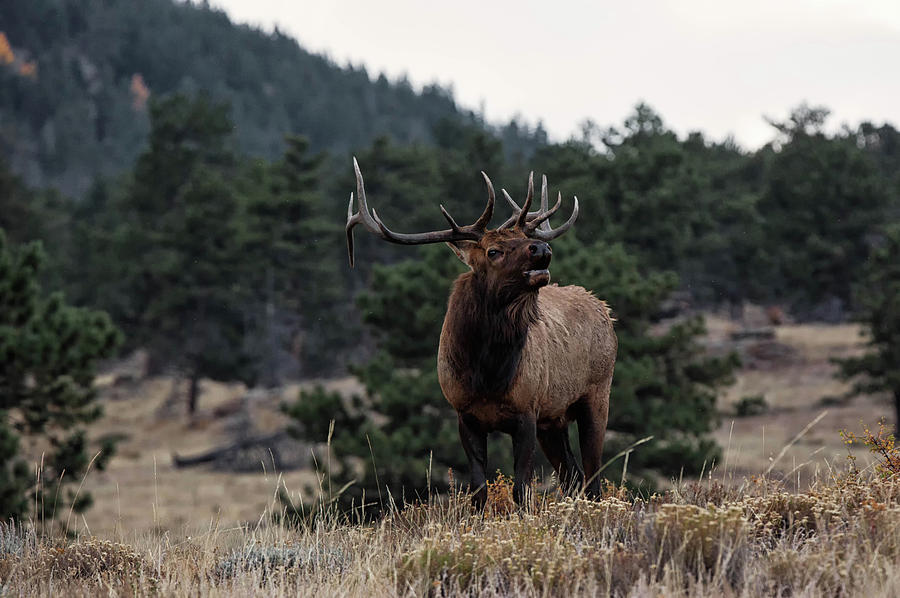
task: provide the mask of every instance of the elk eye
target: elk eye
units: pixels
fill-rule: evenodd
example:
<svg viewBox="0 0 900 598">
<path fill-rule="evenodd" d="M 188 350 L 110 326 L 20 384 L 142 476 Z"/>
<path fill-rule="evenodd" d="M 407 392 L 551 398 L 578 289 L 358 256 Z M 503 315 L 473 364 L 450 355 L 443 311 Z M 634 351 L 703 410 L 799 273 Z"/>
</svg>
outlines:
<svg viewBox="0 0 900 598">
<path fill-rule="evenodd" d="M 487 251 L 487 256 L 492 259 L 495 258 L 501 254 L 500 250 L 495 249 L 491 249 Z"/>
</svg>

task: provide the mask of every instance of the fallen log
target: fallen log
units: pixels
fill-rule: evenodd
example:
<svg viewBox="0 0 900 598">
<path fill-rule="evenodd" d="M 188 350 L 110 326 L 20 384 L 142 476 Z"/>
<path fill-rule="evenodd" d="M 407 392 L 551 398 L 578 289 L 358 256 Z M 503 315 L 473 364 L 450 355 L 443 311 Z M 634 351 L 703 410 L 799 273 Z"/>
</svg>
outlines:
<svg viewBox="0 0 900 598">
<path fill-rule="evenodd" d="M 281 461 L 277 445 L 287 439 L 284 432 L 274 434 L 248 438 L 199 454 L 188 456 L 181 456 L 176 453 L 172 453 L 173 465 L 177 468 L 182 468 L 223 461 L 231 462 L 235 466 L 248 451 L 260 451 L 270 457 L 266 461 L 271 462 L 276 469 L 281 469 Z M 237 467 L 242 470 L 247 467 Z"/>
<path fill-rule="evenodd" d="M 735 341 L 746 340 L 772 340 L 776 338 L 776 334 L 774 328 L 770 327 L 766 327 L 762 328 L 749 328 L 733 331 L 730 334 L 730 338 Z"/>
</svg>

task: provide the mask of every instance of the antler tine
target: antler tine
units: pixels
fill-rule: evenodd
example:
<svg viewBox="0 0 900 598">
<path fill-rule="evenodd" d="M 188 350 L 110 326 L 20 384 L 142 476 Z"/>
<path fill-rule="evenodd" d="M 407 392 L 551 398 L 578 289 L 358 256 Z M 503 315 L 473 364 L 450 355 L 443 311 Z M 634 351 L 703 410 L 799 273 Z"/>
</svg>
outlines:
<svg viewBox="0 0 900 598">
<path fill-rule="evenodd" d="M 353 215 L 353 194 L 351 191 L 348 209 L 348 216 L 345 230 L 346 230 L 348 252 L 350 268 L 354 268 L 354 242 L 352 230 L 354 226 L 360 222 L 359 214 Z"/>
<path fill-rule="evenodd" d="M 542 212 L 547 213 L 548 211 L 548 187 L 546 174 L 542 174 L 541 210 Z M 544 219 L 540 225 L 541 230 L 550 230 L 550 228 L 548 220 L 549 216 Z M 554 208 L 553 212 L 555 212 L 561 204 L 561 192 L 558 198 L 557 204 Z"/>
<path fill-rule="evenodd" d="M 521 208 L 511 197 L 504 187 L 501 191 L 504 197 L 513 209 L 515 214 L 514 215 L 516 218 L 521 211 Z"/>
<path fill-rule="evenodd" d="M 545 174 L 543 174 L 542 177 L 541 202 L 540 207 L 541 211 L 546 211 L 548 208 L 548 189 L 547 178 Z"/>
<path fill-rule="evenodd" d="M 540 207 L 537 211 L 527 212 L 526 223 L 524 227 L 525 231 L 531 231 L 539 227 L 541 231 L 550 232 L 551 228 L 547 220 L 557 212 L 561 205 L 561 194 L 559 195 L 556 203 L 553 208 L 549 208 L 548 203 L 548 187 L 546 175 L 542 175 L 542 183 Z M 501 229 L 506 228 L 518 222 L 521 217 L 522 210 L 506 191 L 502 190 L 505 198 L 513 209 L 513 215 L 497 228 Z"/>
<path fill-rule="evenodd" d="M 505 189 L 500 190 L 513 210 L 513 214 L 497 228 L 502 229 L 507 228 L 516 222 L 522 210 L 522 208 L 513 200 Z M 528 212 L 528 218 L 532 218 L 540 214 L 540 211 L 536 211 L 532 212 Z"/>
<path fill-rule="evenodd" d="M 360 222 L 371 232 L 378 232 L 379 228 L 369 212 L 364 186 L 364 182 L 356 157 L 353 157 L 353 162 L 357 185 L 358 214 L 360 217 Z"/>
<path fill-rule="evenodd" d="M 354 265 L 354 248 L 353 229 L 357 224 L 362 224 L 371 232 L 380 234 L 380 230 L 376 222 L 369 213 L 366 198 L 363 178 L 356 158 L 354 155 L 353 162 L 357 185 L 358 212 L 353 215 L 353 193 L 350 194 L 350 201 L 348 207 L 348 217 L 345 229 L 347 237 L 348 254 L 351 269 Z"/>
<path fill-rule="evenodd" d="M 534 195 L 533 170 L 529 175 L 527 195 L 524 203 L 515 224 L 515 228 L 523 229 L 528 219 L 528 210 L 531 204 Z"/>
<path fill-rule="evenodd" d="M 460 227 L 453 218 L 446 210 L 443 205 L 439 205 L 441 211 L 443 216 L 447 219 L 451 226 L 451 229 L 456 232 L 460 232 Z"/>
<path fill-rule="evenodd" d="M 569 230 L 576 220 L 579 213 L 579 205 L 577 197 L 574 197 L 574 206 L 572 214 L 566 222 L 561 226 L 555 229 L 545 230 L 541 229 L 530 231 L 527 233 L 529 237 L 538 239 L 543 241 L 548 242 L 557 238 Z"/>
<path fill-rule="evenodd" d="M 482 231 L 486 230 L 488 223 L 492 217 L 495 204 L 495 192 L 491 181 L 487 174 L 483 171 L 480 171 L 484 179 L 488 189 L 488 202 L 481 216 L 471 225 L 473 230 L 478 230 Z"/>
<path fill-rule="evenodd" d="M 562 199 L 560 191 L 557 201 L 553 207 L 548 210 L 546 207 L 547 201 L 546 196 L 542 197 L 542 208 L 540 213 L 534 218 L 528 221 L 526 225 L 526 230 L 529 232 L 539 228 L 541 231 L 548 232 L 552 230 L 548 221 L 560 208 Z"/>
</svg>

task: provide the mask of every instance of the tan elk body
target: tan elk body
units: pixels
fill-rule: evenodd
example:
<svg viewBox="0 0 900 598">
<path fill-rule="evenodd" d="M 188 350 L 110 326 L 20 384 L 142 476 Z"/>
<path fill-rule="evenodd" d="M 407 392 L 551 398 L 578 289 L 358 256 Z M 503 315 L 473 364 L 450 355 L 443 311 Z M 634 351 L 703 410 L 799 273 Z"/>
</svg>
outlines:
<svg viewBox="0 0 900 598">
<path fill-rule="evenodd" d="M 571 406 L 584 396 L 595 396 L 598 415 L 607 413 L 609 388 L 616 355 L 617 343 L 608 309 L 605 304 L 581 287 L 549 285 L 539 290 L 536 302 L 537 316 L 529 326 L 527 339 L 522 350 L 521 361 L 515 377 L 502 397 L 480 396 L 463 382 L 453 354 L 457 348 L 452 327 L 453 315 L 463 304 L 461 298 L 451 296 L 441 336 L 438 358 L 438 377 L 444 395 L 457 412 L 470 413 L 487 425 L 497 427 L 512 414 L 533 413 L 538 428 L 566 426 L 572 419 L 567 413 Z"/>
<path fill-rule="evenodd" d="M 613 322 L 606 304 L 581 287 L 549 285 L 549 265 L 552 253 L 547 242 L 567 231 L 578 216 L 578 201 L 568 222 L 554 230 L 546 222 L 561 206 L 561 195 L 553 208 L 548 208 L 546 176 L 542 186 L 541 209 L 528 212 L 534 194 L 531 177 L 524 206 L 520 208 L 503 190 L 514 214 L 495 230 L 486 229 L 496 201 L 492 184 L 483 172 L 489 193 L 488 204 L 480 218 L 472 225 L 460 226 L 440 207 L 452 227 L 448 230 L 404 235 L 390 231 L 367 205 L 362 175 L 354 158 L 359 211 L 354 215 L 352 193 L 347 222 L 348 249 L 353 266 L 352 228 L 359 224 L 388 241 L 402 244 L 447 243 L 471 270 L 459 276 L 453 285 L 441 334 L 438 361 L 438 377 L 444 396 L 458 413 L 460 437 L 471 466 L 471 483 L 477 503 L 483 504 L 486 497 L 486 437 L 492 431 L 508 432 L 513 438 L 515 469 L 514 497 L 520 502 L 532 476 L 535 441 L 539 442 L 565 488 L 578 491 L 585 482 L 587 493 L 598 494 L 602 452 L 617 345 Z M 584 472 L 577 464 L 568 441 L 568 423 L 577 421 Z"/>
</svg>

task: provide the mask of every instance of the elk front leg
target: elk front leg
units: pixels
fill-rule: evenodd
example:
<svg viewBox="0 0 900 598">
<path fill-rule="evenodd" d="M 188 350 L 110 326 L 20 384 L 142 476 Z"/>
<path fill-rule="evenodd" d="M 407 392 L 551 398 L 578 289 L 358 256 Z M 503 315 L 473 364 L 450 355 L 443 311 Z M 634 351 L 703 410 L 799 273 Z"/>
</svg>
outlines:
<svg viewBox="0 0 900 598">
<path fill-rule="evenodd" d="M 474 492 L 472 502 L 478 509 L 483 509 L 487 498 L 486 472 L 487 452 L 487 433 L 477 420 L 471 416 L 459 414 L 458 421 L 459 433 L 462 444 L 470 465 L 470 490 Z"/>
<path fill-rule="evenodd" d="M 513 491 L 515 502 L 520 505 L 524 504 L 527 489 L 532 480 L 536 439 L 536 418 L 532 415 L 521 415 L 515 419 L 512 436 L 513 440 L 514 464 L 515 468 L 514 485 Z"/>
</svg>

